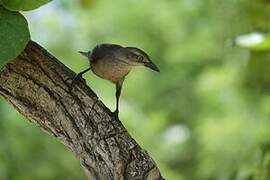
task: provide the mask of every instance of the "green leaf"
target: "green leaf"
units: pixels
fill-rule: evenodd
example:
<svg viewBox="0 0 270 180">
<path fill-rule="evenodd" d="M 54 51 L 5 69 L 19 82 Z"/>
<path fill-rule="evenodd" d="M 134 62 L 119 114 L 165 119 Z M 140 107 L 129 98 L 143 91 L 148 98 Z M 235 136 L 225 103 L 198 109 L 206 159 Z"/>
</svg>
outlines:
<svg viewBox="0 0 270 180">
<path fill-rule="evenodd" d="M 260 43 L 259 44 L 252 47 L 249 49 L 260 51 L 269 51 L 270 49 L 270 37 L 269 36 L 265 36 L 264 40 Z"/>
<path fill-rule="evenodd" d="M 26 11 L 35 9 L 53 0 L 1 0 L 3 4 L 5 7 L 6 8 L 13 11 L 18 11 L 23 10 L 21 11 Z"/>
<path fill-rule="evenodd" d="M 258 33 L 249 33 L 251 34 L 242 35 L 237 37 L 236 40 L 236 44 L 240 47 L 241 47 L 256 51 L 270 51 L 270 36 L 266 34 Z"/>
<path fill-rule="evenodd" d="M 30 35 L 27 22 L 23 15 L 17 12 L 12 12 L 0 6 L 0 59 L 0 67 L 1 67 L 7 62 L 15 58 L 22 52 L 29 41 L 30 39 Z"/>
</svg>

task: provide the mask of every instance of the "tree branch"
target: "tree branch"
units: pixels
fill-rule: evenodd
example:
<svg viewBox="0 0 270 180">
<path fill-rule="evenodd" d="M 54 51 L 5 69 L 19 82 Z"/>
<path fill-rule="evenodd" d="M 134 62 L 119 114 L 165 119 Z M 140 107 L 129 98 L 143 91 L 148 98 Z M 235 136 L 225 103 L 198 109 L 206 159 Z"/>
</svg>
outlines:
<svg viewBox="0 0 270 180">
<path fill-rule="evenodd" d="M 88 179 L 100 179 L 104 180 L 115 179 L 119 180 L 128 179 L 140 179 L 155 180 L 162 179 L 158 168 L 153 160 L 136 142 L 129 134 L 121 122 L 113 117 L 111 111 L 101 102 L 93 91 L 83 82 L 79 82 L 74 85 L 73 89 L 69 90 L 70 83 L 65 80 L 72 78 L 75 74 L 64 65 L 36 43 L 31 41 L 21 55 L 6 65 L 0 74 L 0 94 L 7 100 L 23 115 L 29 120 L 48 133 L 53 135 L 62 143 L 70 149 L 79 159 Z"/>
</svg>

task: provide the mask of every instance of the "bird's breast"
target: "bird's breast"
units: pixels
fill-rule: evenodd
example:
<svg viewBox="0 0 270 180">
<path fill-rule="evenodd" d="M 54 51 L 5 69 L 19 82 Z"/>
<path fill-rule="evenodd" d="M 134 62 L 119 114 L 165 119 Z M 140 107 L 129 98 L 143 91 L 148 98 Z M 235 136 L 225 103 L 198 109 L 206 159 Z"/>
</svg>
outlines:
<svg viewBox="0 0 270 180">
<path fill-rule="evenodd" d="M 117 62 L 118 61 L 108 60 L 104 59 L 106 60 L 100 60 L 95 63 L 91 65 L 92 71 L 98 76 L 104 79 L 111 81 L 115 83 L 121 80 L 130 72 L 131 68 L 131 67 L 125 64 Z"/>
</svg>

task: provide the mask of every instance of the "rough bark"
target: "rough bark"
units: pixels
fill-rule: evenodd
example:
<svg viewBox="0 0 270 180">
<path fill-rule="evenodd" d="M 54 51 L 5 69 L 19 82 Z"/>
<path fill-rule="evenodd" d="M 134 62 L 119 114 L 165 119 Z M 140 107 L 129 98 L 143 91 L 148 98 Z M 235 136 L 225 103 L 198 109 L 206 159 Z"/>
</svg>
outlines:
<svg viewBox="0 0 270 180">
<path fill-rule="evenodd" d="M 136 142 L 129 134 L 120 121 L 114 117 L 109 109 L 101 102 L 93 91 L 82 81 L 75 84 L 71 91 L 70 88 L 70 82 L 66 80 L 72 78 L 75 74 L 58 60 L 37 44 L 31 41 L 23 52 L 19 56 L 4 67 L 0 74 L 0 94 L 7 100 L 23 115 L 29 120 L 48 133 L 53 135 L 62 143 L 72 151 L 80 161 L 88 179 L 99 180 L 115 179 L 119 180 L 128 179 L 147 179 L 151 180 L 162 179 L 158 168 L 153 160 Z"/>
</svg>

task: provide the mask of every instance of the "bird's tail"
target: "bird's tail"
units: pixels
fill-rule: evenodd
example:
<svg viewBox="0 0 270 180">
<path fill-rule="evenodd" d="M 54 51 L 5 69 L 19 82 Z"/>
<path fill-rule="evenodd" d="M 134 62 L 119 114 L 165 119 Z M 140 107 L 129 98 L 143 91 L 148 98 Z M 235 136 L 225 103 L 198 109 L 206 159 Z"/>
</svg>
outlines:
<svg viewBox="0 0 270 180">
<path fill-rule="evenodd" d="M 86 57 L 90 60 L 91 58 L 91 51 L 86 52 L 80 51 L 78 51 L 79 53 Z"/>
</svg>

